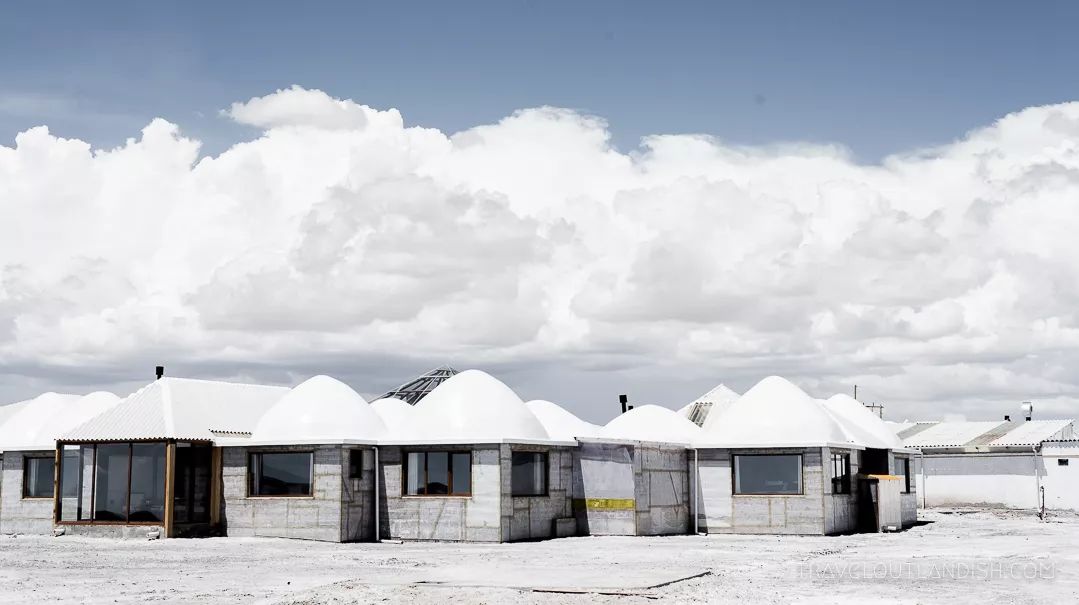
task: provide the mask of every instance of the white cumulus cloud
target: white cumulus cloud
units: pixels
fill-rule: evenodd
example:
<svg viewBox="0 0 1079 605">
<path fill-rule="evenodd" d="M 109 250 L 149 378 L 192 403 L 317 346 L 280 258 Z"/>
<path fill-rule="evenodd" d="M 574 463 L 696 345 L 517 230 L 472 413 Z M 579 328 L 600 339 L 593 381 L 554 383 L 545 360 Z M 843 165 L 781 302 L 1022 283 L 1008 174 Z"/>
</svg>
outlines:
<svg viewBox="0 0 1079 605">
<path fill-rule="evenodd" d="M 523 109 L 500 121 L 453 134 L 405 125 L 397 110 L 380 110 L 296 86 L 230 106 L 225 116 L 260 129 L 260 136 L 209 158 L 174 125 L 160 118 L 116 149 L 101 149 L 33 127 L 0 151 L 0 370 L 15 390 L 62 381 L 97 384 L 163 357 L 263 378 L 341 360 L 458 359 L 521 371 L 531 363 L 570 373 L 641 371 L 656 402 L 676 406 L 712 381 L 746 387 L 765 374 L 782 373 L 823 396 L 859 384 L 862 392 L 887 403 L 894 416 L 939 417 L 944 409 L 973 418 L 995 415 L 1024 399 L 1040 400 L 1047 414 L 1079 413 L 1079 252 L 1079 103 L 1024 109 L 942 147 L 892 156 L 877 165 L 859 165 L 839 146 L 739 147 L 699 134 L 652 136 L 629 154 L 613 148 L 604 120 L 559 108 Z M 595 394 L 566 393 L 570 406 L 597 420 Z M 561 393 L 556 382 L 529 386 Z"/>
</svg>

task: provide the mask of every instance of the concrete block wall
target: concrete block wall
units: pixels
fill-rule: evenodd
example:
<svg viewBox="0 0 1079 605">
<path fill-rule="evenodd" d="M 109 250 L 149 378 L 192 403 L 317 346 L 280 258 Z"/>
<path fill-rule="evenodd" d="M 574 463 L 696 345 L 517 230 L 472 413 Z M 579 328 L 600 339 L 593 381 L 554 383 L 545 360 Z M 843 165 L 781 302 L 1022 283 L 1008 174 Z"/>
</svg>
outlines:
<svg viewBox="0 0 1079 605">
<path fill-rule="evenodd" d="M 660 445 L 642 444 L 634 448 L 636 535 L 676 535 L 689 533 L 691 526 L 689 502 L 689 469 L 686 448 L 678 446 L 665 447 Z"/>
<path fill-rule="evenodd" d="M 830 468 L 826 471 L 822 462 L 822 448 L 783 448 L 779 449 L 744 449 L 736 450 L 716 449 L 700 450 L 701 464 L 712 472 L 701 474 L 701 509 L 699 519 L 702 530 L 711 533 L 786 534 L 826 534 L 825 513 L 825 500 L 826 490 L 830 491 Z M 781 453 L 803 454 L 803 495 L 734 495 L 731 471 L 732 454 L 776 454 Z M 721 484 L 724 480 L 727 486 L 725 495 Z"/>
<path fill-rule="evenodd" d="M 572 503 L 572 476 L 573 448 L 502 444 L 500 448 L 500 464 L 502 507 L 502 541 L 510 541 L 551 538 L 555 536 L 556 520 L 573 518 Z M 544 496 L 514 497 L 512 493 L 512 451 L 548 452 L 548 493 Z"/>
<path fill-rule="evenodd" d="M 383 538 L 410 540 L 465 541 L 476 542 L 499 542 L 504 540 L 503 526 L 502 470 L 500 445 L 477 445 L 473 446 L 438 446 L 407 448 L 392 446 L 380 446 L 381 481 L 379 486 L 380 512 L 380 532 Z M 403 496 L 403 465 L 405 452 L 422 450 L 443 451 L 472 451 L 472 496 Z"/>
<path fill-rule="evenodd" d="M 51 535 L 53 528 L 54 498 L 23 498 L 23 477 L 24 461 L 27 456 L 54 456 L 56 452 L 49 450 L 37 452 L 5 452 L 2 459 L 2 473 L 0 473 L 0 534 L 28 534 Z"/>
<path fill-rule="evenodd" d="M 340 446 L 290 446 L 286 447 L 222 447 L 222 522 L 228 536 L 256 537 L 283 537 L 338 542 L 348 533 L 343 520 L 343 496 L 348 469 L 347 449 Z M 314 452 L 312 496 L 248 497 L 248 452 L 280 452 L 285 451 Z"/>
<path fill-rule="evenodd" d="M 825 533 L 830 534 L 854 532 L 858 527 L 858 484 L 855 478 L 859 471 L 862 453 L 858 450 L 830 448 L 823 448 L 822 452 L 825 480 L 824 490 L 826 494 L 824 498 Z M 851 467 L 851 489 L 849 494 L 837 494 L 833 492 L 831 457 L 833 453 L 845 453 L 850 455 Z"/>
</svg>

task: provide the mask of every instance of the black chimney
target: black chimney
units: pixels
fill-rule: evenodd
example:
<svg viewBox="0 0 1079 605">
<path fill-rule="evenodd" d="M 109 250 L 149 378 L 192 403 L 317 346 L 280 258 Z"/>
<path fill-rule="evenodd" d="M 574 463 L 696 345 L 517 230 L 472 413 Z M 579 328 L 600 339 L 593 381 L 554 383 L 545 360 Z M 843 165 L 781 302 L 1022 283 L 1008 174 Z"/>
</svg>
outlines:
<svg viewBox="0 0 1079 605">
<path fill-rule="evenodd" d="M 160 379 L 163 377 L 165 368 L 163 367 L 165 366 L 156 366 L 155 371 L 156 375 L 156 379 Z"/>
<path fill-rule="evenodd" d="M 1010 415 L 1004 415 L 1004 421 L 1009 422 L 1011 421 L 1011 419 Z"/>
<path fill-rule="evenodd" d="M 619 400 L 621 404 L 622 412 L 623 413 L 627 412 L 628 395 L 624 394 L 619 395 Z"/>
</svg>

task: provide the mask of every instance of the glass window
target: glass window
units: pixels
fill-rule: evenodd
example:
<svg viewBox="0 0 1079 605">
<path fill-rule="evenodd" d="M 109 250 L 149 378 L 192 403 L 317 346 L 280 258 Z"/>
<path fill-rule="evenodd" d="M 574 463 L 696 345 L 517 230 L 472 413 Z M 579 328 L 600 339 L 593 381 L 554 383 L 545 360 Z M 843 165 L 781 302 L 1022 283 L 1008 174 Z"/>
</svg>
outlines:
<svg viewBox="0 0 1079 605">
<path fill-rule="evenodd" d="M 54 494 L 54 477 L 55 457 L 24 457 L 24 475 L 23 498 L 52 498 Z"/>
<path fill-rule="evenodd" d="M 95 492 L 94 521 L 127 521 L 128 481 L 130 462 L 130 444 L 103 444 L 97 446 L 94 494 Z"/>
<path fill-rule="evenodd" d="M 281 453 L 253 453 L 250 457 L 251 486 L 249 495 L 258 496 L 308 496 L 312 494 L 312 480 L 313 452 L 283 452 Z"/>
<path fill-rule="evenodd" d="M 128 521 L 133 522 L 160 522 L 164 520 L 165 498 L 165 456 L 166 446 L 162 443 L 146 444 L 132 444 L 129 507 Z"/>
<path fill-rule="evenodd" d="M 547 494 L 548 454 L 544 452 L 512 452 L 511 488 L 513 496 L 543 496 Z"/>
<path fill-rule="evenodd" d="M 435 451 L 433 452 L 410 452 L 406 454 L 404 495 L 444 496 L 449 495 L 471 495 L 471 452 L 455 452 Z"/>
<path fill-rule="evenodd" d="M 471 493 L 471 454 L 468 452 L 457 452 L 452 454 L 452 494 L 467 495 Z"/>
<path fill-rule="evenodd" d="M 212 448 L 179 442 L 176 447 L 176 454 L 174 478 L 174 495 L 173 514 L 175 523 L 208 523 L 210 519 L 210 501 Z"/>
<path fill-rule="evenodd" d="M 734 455 L 734 466 L 735 494 L 770 494 L 785 495 L 802 493 L 802 457 L 799 453 L 788 455 Z"/>
<path fill-rule="evenodd" d="M 358 479 L 362 478 L 364 450 L 358 449 L 349 450 L 349 479 Z"/>
<path fill-rule="evenodd" d="M 421 485 L 425 485 L 426 481 L 425 475 L 426 459 L 426 454 L 421 452 L 412 452 L 407 454 L 406 467 L 407 472 L 406 491 L 406 495 L 422 495 L 425 493 L 421 489 Z"/>
<path fill-rule="evenodd" d="M 1057 460 L 1058 466 L 1068 466 L 1069 464 L 1069 459 L 1064 458 L 1060 458 L 1058 459 Z"/>
<path fill-rule="evenodd" d="M 58 517 L 60 521 L 82 521 L 91 520 L 92 504 L 90 499 L 92 491 L 91 481 L 94 471 L 94 446 L 64 445 L 61 458 L 60 486 L 61 500 L 58 504 Z"/>
<path fill-rule="evenodd" d="M 832 456 L 832 494 L 851 494 L 851 475 L 850 454 L 844 453 L 834 453 Z"/>
</svg>

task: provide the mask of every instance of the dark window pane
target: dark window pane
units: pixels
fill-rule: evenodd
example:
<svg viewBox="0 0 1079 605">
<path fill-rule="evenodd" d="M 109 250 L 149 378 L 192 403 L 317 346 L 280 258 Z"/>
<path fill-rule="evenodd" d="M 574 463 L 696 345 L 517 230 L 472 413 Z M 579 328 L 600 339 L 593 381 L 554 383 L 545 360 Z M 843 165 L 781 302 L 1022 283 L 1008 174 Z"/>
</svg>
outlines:
<svg viewBox="0 0 1079 605">
<path fill-rule="evenodd" d="M 406 491 L 406 495 L 421 495 L 424 493 L 423 489 L 426 483 L 425 474 L 426 457 L 424 453 L 420 452 L 412 452 L 407 454 L 406 467 L 407 472 Z"/>
<path fill-rule="evenodd" d="M 471 454 L 466 452 L 464 453 L 453 453 L 452 458 L 453 484 L 452 489 L 452 493 L 458 495 L 467 495 L 471 494 Z"/>
<path fill-rule="evenodd" d="M 800 455 L 735 455 L 735 494 L 800 494 L 802 490 L 801 480 L 802 462 Z"/>
<path fill-rule="evenodd" d="M 179 523 L 208 523 L 210 519 L 210 493 L 212 448 L 203 446 L 193 446 L 186 444 L 177 444 L 174 477 L 174 522 Z"/>
<path fill-rule="evenodd" d="M 349 450 L 349 479 L 360 479 L 362 476 L 364 450 L 357 449 Z"/>
<path fill-rule="evenodd" d="M 546 495 L 547 489 L 547 454 L 535 452 L 512 452 L 512 469 L 511 478 L 512 496 L 533 496 Z"/>
<path fill-rule="evenodd" d="M 95 495 L 94 520 L 103 521 L 126 521 L 127 515 L 128 476 L 130 457 L 130 445 L 126 444 L 104 444 L 97 446 L 96 476 L 94 491 Z"/>
<path fill-rule="evenodd" d="M 148 444 L 139 444 L 132 445 L 129 516 L 129 522 L 160 522 L 164 520 L 165 498 L 165 467 L 166 445 L 162 443 Z"/>
<path fill-rule="evenodd" d="M 35 457 L 25 457 L 24 462 L 24 497 L 31 498 L 50 498 L 54 496 L 54 488 L 53 490 L 55 458 Z"/>
<path fill-rule="evenodd" d="M 449 493 L 449 454 L 446 452 L 427 452 L 427 481 L 425 493 L 428 495 L 445 495 Z"/>
<path fill-rule="evenodd" d="M 313 453 L 290 453 L 268 453 L 252 454 L 251 461 L 252 485 L 251 494 L 261 496 L 298 495 L 311 495 L 312 459 Z"/>
</svg>

